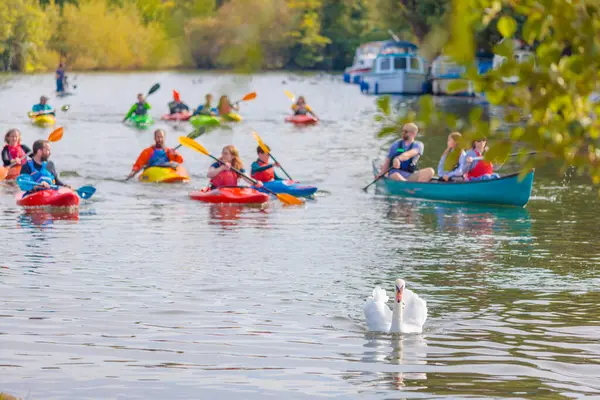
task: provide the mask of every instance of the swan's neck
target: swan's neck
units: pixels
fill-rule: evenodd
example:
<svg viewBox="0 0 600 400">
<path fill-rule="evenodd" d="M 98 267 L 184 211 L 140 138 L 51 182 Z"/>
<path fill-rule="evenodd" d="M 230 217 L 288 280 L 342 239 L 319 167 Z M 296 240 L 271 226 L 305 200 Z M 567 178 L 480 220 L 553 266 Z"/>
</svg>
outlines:
<svg viewBox="0 0 600 400">
<path fill-rule="evenodd" d="M 392 318 L 392 322 L 390 330 L 390 333 L 397 333 L 401 332 L 401 328 L 403 316 L 403 305 L 402 301 L 398 302 L 399 301 L 394 301 L 393 311 Z"/>
</svg>

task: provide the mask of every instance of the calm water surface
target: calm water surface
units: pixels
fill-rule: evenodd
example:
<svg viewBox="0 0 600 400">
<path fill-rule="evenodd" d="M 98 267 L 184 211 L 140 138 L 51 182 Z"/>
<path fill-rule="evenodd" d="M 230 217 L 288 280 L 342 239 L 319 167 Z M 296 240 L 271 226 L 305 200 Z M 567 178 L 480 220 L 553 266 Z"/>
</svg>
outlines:
<svg viewBox="0 0 600 400">
<path fill-rule="evenodd" d="M 250 79 L 205 74 L 79 74 L 76 95 L 61 100 L 51 96 L 54 107 L 71 104 L 71 110 L 57 114 L 66 134 L 51 150 L 65 181 L 76 186 L 93 183 L 99 190 L 92 200 L 83 203 L 78 215 L 27 214 L 14 205 L 15 187 L 0 187 L 0 228 L 4 247 L 0 270 L 0 391 L 31 399 L 85 399 L 212 398 L 233 399 L 296 398 L 570 398 L 600 395 L 600 251 L 597 246 L 600 218 L 595 190 L 583 181 L 538 170 L 532 199 L 526 209 L 493 208 L 396 199 L 359 189 L 371 180 L 370 160 L 383 154 L 386 143 L 374 138 L 374 98 L 361 96 L 357 88 L 329 78 L 264 75 Z M 202 204 L 186 197 L 191 188 L 204 186 L 210 159 L 186 149 L 181 150 L 193 179 L 190 185 L 164 186 L 122 181 L 141 149 L 153 143 L 151 131 L 141 133 L 119 123 L 138 92 L 145 91 L 157 80 L 163 89 L 149 98 L 155 119 L 165 112 L 173 88 L 179 90 L 184 100 L 197 106 L 206 92 L 229 94 L 234 100 L 253 90 L 259 98 L 242 106 L 243 123 L 202 136 L 199 141 L 217 155 L 224 144 L 235 143 L 248 166 L 256 156 L 252 130 L 257 131 L 296 180 L 316 184 L 323 190 L 303 207 L 285 207 L 273 201 L 266 209 Z M 394 279 L 400 277 L 429 304 L 429 317 L 422 335 L 393 335 L 368 333 L 361 308 L 376 283 L 391 291 Z M 10 127 L 20 127 L 26 143 L 48 136 L 49 130 L 31 126 L 24 115 L 41 94 L 53 92 L 52 75 L 5 78 L 0 87 L 0 126 L 3 133 Z M 282 123 L 290 105 L 282 90 L 306 96 L 324 123 L 304 129 Z M 423 137 L 427 150 L 422 165 L 436 163 L 446 138 L 430 133 Z M 158 122 L 156 126 L 167 129 L 170 146 L 191 128 Z"/>
</svg>

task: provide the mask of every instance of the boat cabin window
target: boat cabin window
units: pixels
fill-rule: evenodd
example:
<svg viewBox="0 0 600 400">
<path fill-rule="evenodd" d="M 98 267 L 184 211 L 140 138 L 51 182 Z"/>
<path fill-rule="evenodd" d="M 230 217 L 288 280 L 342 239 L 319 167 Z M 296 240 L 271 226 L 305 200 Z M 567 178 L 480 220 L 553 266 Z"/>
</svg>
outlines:
<svg viewBox="0 0 600 400">
<path fill-rule="evenodd" d="M 384 57 L 386 58 L 382 58 L 380 62 L 380 70 L 382 71 L 386 71 L 391 70 L 391 61 L 389 57 Z"/>
<path fill-rule="evenodd" d="M 407 63 L 406 62 L 406 58 L 402 57 L 403 58 L 395 58 L 394 61 L 394 69 L 397 70 L 406 70 Z"/>
<path fill-rule="evenodd" d="M 411 70 L 418 71 L 420 71 L 420 60 L 416 58 L 411 58 L 410 61 L 410 66 Z"/>
</svg>

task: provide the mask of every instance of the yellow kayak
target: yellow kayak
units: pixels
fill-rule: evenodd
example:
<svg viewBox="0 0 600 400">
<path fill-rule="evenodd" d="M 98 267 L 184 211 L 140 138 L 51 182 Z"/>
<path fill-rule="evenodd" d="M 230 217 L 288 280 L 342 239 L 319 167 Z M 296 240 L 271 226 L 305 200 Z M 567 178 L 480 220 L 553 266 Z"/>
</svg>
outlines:
<svg viewBox="0 0 600 400">
<path fill-rule="evenodd" d="M 156 166 L 150 167 L 145 169 L 140 176 L 140 181 L 149 182 L 164 183 L 185 182 L 189 181 L 189 175 L 185 169 L 182 165 L 178 165 L 174 168 L 167 166 L 164 167 L 160 166 Z"/>
<path fill-rule="evenodd" d="M 242 119 L 242 117 L 238 114 L 232 112 L 221 116 L 221 119 L 226 122 L 240 122 Z"/>
<path fill-rule="evenodd" d="M 54 115 L 48 114 L 47 115 L 43 115 L 37 116 L 32 118 L 32 122 L 33 124 L 38 126 L 43 127 L 53 126 L 56 122 Z"/>
</svg>

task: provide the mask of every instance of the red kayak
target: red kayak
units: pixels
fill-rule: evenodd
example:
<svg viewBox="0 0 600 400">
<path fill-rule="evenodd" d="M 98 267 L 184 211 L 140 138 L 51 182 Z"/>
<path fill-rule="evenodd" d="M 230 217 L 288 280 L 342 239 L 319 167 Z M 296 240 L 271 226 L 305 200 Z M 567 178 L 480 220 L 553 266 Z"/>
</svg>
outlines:
<svg viewBox="0 0 600 400">
<path fill-rule="evenodd" d="M 269 200 L 269 195 L 252 188 L 240 187 L 221 187 L 223 188 L 212 189 L 206 188 L 196 191 L 190 193 L 190 199 L 211 203 L 236 203 L 249 204 L 264 203 Z"/>
<path fill-rule="evenodd" d="M 285 121 L 288 122 L 296 124 L 314 124 L 318 122 L 318 118 L 317 120 L 314 116 L 306 114 L 308 115 L 294 115 L 286 117 Z"/>
<path fill-rule="evenodd" d="M 79 198 L 76 192 L 70 189 L 62 187 L 58 189 L 48 189 L 36 191 L 23 197 L 23 193 L 18 194 L 16 199 L 17 205 L 25 207 L 75 207 L 79 205 Z"/>
<path fill-rule="evenodd" d="M 184 112 L 164 115 L 161 118 L 161 120 L 176 121 L 187 121 L 191 118 L 192 114 L 192 113 L 185 111 Z"/>
</svg>

